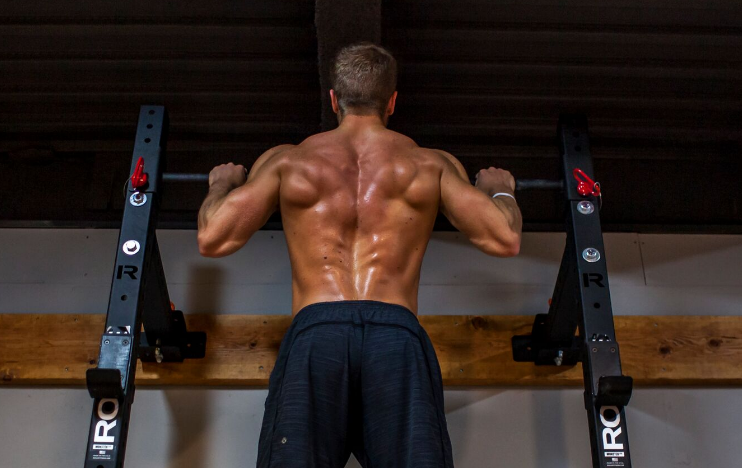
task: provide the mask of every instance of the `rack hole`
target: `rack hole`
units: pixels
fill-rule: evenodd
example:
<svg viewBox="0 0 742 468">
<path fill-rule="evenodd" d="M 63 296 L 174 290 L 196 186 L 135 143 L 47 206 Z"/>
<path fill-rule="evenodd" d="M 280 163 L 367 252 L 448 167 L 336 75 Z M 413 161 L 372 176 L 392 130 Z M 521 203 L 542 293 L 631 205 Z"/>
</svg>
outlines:
<svg viewBox="0 0 742 468">
<path fill-rule="evenodd" d="M 149 138 L 145 138 L 144 141 L 146 143 L 150 143 L 151 141 L 151 139 Z"/>
<path fill-rule="evenodd" d="M 611 421 L 615 420 L 617 416 L 616 412 L 614 410 L 610 409 L 607 409 L 603 410 L 603 416 L 606 420 Z"/>
<path fill-rule="evenodd" d="M 146 128 L 147 127 L 149 129 L 153 128 L 153 125 L 151 124 L 147 124 Z"/>
<path fill-rule="evenodd" d="M 126 295 L 122 295 L 121 298 L 122 301 L 126 301 L 128 298 L 128 296 Z"/>
<path fill-rule="evenodd" d="M 108 414 L 112 414 L 115 409 L 115 405 L 112 401 L 108 401 L 104 403 L 103 402 L 102 409 L 103 413 Z"/>
<path fill-rule="evenodd" d="M 601 307 L 600 303 L 596 302 L 595 304 L 594 302 L 594 308 L 599 309 Z"/>
<path fill-rule="evenodd" d="M 149 110 L 149 115 L 154 115 L 155 111 L 153 110 Z"/>
</svg>

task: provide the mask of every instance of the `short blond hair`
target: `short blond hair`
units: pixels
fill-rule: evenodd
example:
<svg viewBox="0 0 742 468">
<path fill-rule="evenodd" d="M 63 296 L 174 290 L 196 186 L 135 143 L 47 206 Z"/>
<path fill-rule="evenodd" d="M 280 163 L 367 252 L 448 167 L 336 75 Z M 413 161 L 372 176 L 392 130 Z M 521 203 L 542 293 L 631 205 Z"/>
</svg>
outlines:
<svg viewBox="0 0 742 468">
<path fill-rule="evenodd" d="M 344 47 L 338 53 L 333 67 L 331 80 L 333 89 L 337 98 L 341 113 L 346 114 L 367 115 L 376 113 L 383 117 L 388 101 L 396 90 L 397 78 L 397 64 L 395 59 L 386 49 L 368 42 L 363 42 Z"/>
</svg>

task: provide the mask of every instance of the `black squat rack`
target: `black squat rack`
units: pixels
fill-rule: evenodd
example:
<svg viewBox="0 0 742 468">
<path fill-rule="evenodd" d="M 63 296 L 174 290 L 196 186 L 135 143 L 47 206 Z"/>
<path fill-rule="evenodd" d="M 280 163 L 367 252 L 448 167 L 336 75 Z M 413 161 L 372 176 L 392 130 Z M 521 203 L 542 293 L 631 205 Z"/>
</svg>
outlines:
<svg viewBox="0 0 742 468">
<path fill-rule="evenodd" d="M 163 182 L 208 182 L 208 174 L 178 174 L 164 172 L 168 119 L 166 109 L 161 106 L 141 106 L 131 167 L 131 176 L 126 185 L 126 201 L 118 243 L 105 328 L 102 336 L 97 368 L 87 370 L 87 387 L 94 401 L 84 468 L 123 468 L 134 387 L 137 358 L 146 362 L 178 362 L 205 357 L 206 333 L 187 331 L 182 311 L 175 310 L 170 301 L 155 232 Z M 549 312 L 536 316 L 531 335 L 512 337 L 514 359 L 542 365 L 570 366 L 582 361 L 584 373 L 585 392 L 594 468 L 631 468 L 624 410 L 631 396 L 632 379 L 621 374 L 619 351 L 616 343 L 599 213 L 601 200 L 600 185 L 590 178 L 593 170 L 589 147 L 586 118 L 579 116 L 561 116 L 559 123 L 560 149 L 564 178 L 557 181 L 534 179 L 516 181 L 516 190 L 549 189 L 562 190 L 566 197 L 567 211 L 566 221 L 567 241 Z"/>
</svg>

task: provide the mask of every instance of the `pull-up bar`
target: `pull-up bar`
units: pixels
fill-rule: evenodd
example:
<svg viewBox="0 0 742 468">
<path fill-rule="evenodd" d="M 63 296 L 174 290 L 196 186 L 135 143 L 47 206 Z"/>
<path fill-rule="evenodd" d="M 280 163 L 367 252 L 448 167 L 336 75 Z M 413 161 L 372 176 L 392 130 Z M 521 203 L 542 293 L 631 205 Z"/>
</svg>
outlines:
<svg viewBox="0 0 742 468">
<path fill-rule="evenodd" d="M 531 190 L 559 190 L 563 189 L 564 184 L 562 180 L 532 179 L 518 179 L 516 182 L 516 191 Z M 163 173 L 163 182 L 184 183 L 208 183 L 208 174 L 192 173 Z M 474 180 L 472 179 L 469 181 L 474 185 Z"/>
<path fill-rule="evenodd" d="M 208 174 L 194 173 L 163 173 L 163 181 L 166 182 L 193 183 L 208 183 L 209 176 Z"/>
</svg>

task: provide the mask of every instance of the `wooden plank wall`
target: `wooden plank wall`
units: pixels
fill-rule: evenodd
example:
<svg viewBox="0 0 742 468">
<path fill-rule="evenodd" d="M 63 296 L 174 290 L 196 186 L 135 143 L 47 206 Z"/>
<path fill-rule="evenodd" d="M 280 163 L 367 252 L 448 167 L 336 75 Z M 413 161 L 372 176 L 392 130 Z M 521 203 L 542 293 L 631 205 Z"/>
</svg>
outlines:
<svg viewBox="0 0 742 468">
<path fill-rule="evenodd" d="M 735 181 L 742 178 L 740 151 L 742 103 L 742 4 L 735 0 L 717 0 L 700 6 L 693 2 L 619 0 L 609 3 L 593 0 L 527 0 L 522 2 L 478 0 L 403 0 L 382 2 L 381 41 L 400 59 L 399 102 L 390 127 L 409 135 L 422 145 L 445 149 L 460 158 L 470 175 L 489 164 L 505 167 L 521 178 L 557 178 L 555 127 L 559 112 L 576 111 L 588 113 L 596 171 L 607 195 L 602 219 L 609 231 L 741 232 L 740 194 Z M 0 17 L 0 171 L 16 174 L 0 185 L 0 197 L 18 197 L 18 203 L 0 205 L 0 222 L 10 225 L 114 226 L 120 221 L 120 189 L 128 169 L 139 104 L 167 105 L 172 115 L 169 151 L 170 171 L 204 172 L 228 159 L 247 165 L 272 144 L 297 143 L 320 128 L 321 103 L 313 0 L 271 2 L 193 1 L 183 5 L 134 1 L 112 6 L 89 0 L 31 1 L 4 4 Z M 203 187 L 188 189 L 175 188 L 166 195 L 161 221 L 171 227 L 193 227 Z M 561 206 L 550 195 L 522 195 L 527 230 L 561 229 Z M 70 187 L 70 180 L 77 181 L 76 189 L 99 199 L 91 203 Z M 714 204 L 689 194 L 715 194 Z"/>
<path fill-rule="evenodd" d="M 616 324 L 624 373 L 633 377 L 638 386 L 742 386 L 742 317 L 639 316 L 635 317 L 617 317 Z M 512 361 L 510 339 L 513 335 L 530 333 L 533 316 L 491 316 L 446 315 L 442 316 L 421 316 L 420 320 L 437 351 L 445 386 L 574 386 L 583 384 L 581 367 L 536 366 Z M 281 340 L 292 318 L 286 315 L 187 315 L 188 330 L 206 332 L 208 336 L 206 358 L 177 363 L 138 363 L 137 383 L 147 385 L 224 386 L 266 386 L 276 358 Z M 3 314 L 0 319 L 0 382 L 5 385 L 85 385 L 85 369 L 95 367 L 105 315 Z"/>
</svg>

